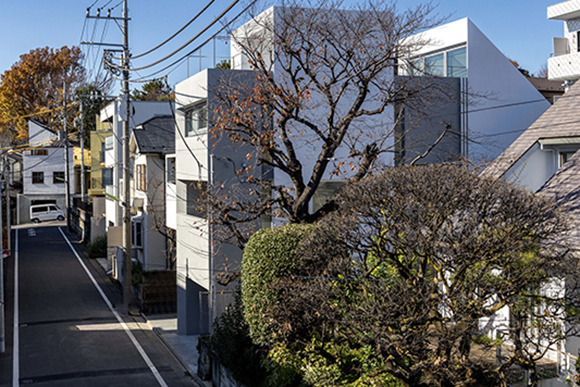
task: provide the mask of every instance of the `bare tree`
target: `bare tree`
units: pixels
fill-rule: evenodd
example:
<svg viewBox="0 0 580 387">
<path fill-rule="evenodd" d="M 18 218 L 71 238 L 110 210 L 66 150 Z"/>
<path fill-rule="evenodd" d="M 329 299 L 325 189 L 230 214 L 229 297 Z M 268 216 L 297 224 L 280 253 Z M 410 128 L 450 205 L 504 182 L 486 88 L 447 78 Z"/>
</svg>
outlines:
<svg viewBox="0 0 580 387">
<path fill-rule="evenodd" d="M 240 193 L 221 189 L 209 190 L 214 223 L 223 225 L 242 248 L 250 233 L 243 226 L 264 216 L 281 217 L 292 223 L 313 222 L 335 209 L 332 201 L 319 208 L 312 208 L 312 201 L 323 180 L 333 178 L 342 181 L 357 181 L 390 163 L 396 140 L 394 134 L 401 117 L 395 105 L 409 102 L 408 108 L 419 107 L 429 100 L 435 88 L 440 98 L 446 94 L 435 79 L 425 78 L 420 82 L 413 74 L 410 55 L 428 42 L 414 35 L 439 23 L 431 5 L 427 4 L 400 11 L 395 3 L 379 0 L 361 3 L 349 9 L 342 8 L 342 1 L 316 0 L 311 2 L 289 1 L 253 18 L 251 22 L 232 33 L 233 45 L 242 53 L 243 60 L 254 70 L 255 78 L 251 85 L 234 83 L 226 75 L 216 93 L 221 105 L 211 113 L 214 140 L 227 136 L 234 142 L 251 146 L 256 152 L 248 152 L 248 158 L 256 158 L 257 169 L 249 171 L 240 166 L 239 175 L 248 175 L 236 190 L 258 192 L 258 196 L 246 195 L 251 201 L 231 199 Z M 407 77 L 397 77 L 401 65 L 407 66 Z"/>
<path fill-rule="evenodd" d="M 257 311 L 274 332 L 270 337 L 271 342 L 282 342 L 299 354 L 313 350 L 339 364 L 349 361 L 339 357 L 349 351 L 329 353 L 328 348 L 347 343 L 349 348 L 364 349 L 380 364 L 374 370 L 351 368 L 353 375 L 372 375 L 390 374 L 407 386 L 437 386 L 506 385 L 514 364 L 529 370 L 537 384 L 536 364 L 549 350 L 557 350 L 563 339 L 578 333 L 580 276 L 577 257 L 566 249 L 567 221 L 552 202 L 503 181 L 483 178 L 463 167 L 440 165 L 399 167 L 347 186 L 338 199 L 340 209 L 322 220 L 294 257 L 295 274 L 270 284 L 278 298 L 269 310 Z M 485 320 L 508 312 L 509 324 L 485 327 Z M 495 361 L 495 345 L 503 344 L 505 359 L 498 365 Z M 501 330 L 504 336 L 495 341 L 494 330 Z"/>
</svg>

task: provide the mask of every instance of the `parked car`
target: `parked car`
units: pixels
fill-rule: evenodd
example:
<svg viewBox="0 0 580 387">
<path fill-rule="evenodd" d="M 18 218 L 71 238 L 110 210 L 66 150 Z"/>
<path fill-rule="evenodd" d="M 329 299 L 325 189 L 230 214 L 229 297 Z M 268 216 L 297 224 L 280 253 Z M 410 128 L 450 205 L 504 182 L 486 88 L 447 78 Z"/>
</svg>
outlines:
<svg viewBox="0 0 580 387">
<path fill-rule="evenodd" d="M 64 214 L 62 210 L 58 208 L 55 204 L 44 204 L 40 205 L 34 205 L 30 206 L 30 218 L 34 223 L 38 223 L 44 221 L 56 220 L 60 221 L 64 220 Z"/>
</svg>

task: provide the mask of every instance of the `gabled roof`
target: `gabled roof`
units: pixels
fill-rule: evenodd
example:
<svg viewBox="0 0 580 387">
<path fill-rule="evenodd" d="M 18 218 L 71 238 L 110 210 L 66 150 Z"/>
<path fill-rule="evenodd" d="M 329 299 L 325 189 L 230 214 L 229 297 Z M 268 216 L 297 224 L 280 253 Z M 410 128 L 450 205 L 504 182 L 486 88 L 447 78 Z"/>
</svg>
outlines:
<svg viewBox="0 0 580 387">
<path fill-rule="evenodd" d="M 575 137 L 580 137 L 580 82 L 577 82 L 525 131 L 497 158 L 492 163 L 483 173 L 485 175 L 500 178 L 540 139 Z"/>
<path fill-rule="evenodd" d="M 559 207 L 569 215 L 571 220 L 569 240 L 573 248 L 580 250 L 580 152 L 576 152 L 554 175 L 551 179 L 546 182 L 537 192 L 543 194 L 555 200 Z"/>
<path fill-rule="evenodd" d="M 39 121 L 31 118 L 29 118 L 28 121 L 33 122 L 33 123 L 54 134 L 57 134 L 57 132 L 51 129 L 47 126 Z"/>
<path fill-rule="evenodd" d="M 175 122 L 173 116 L 156 116 L 136 126 L 136 127 L 133 133 L 138 149 L 138 153 L 165 153 L 174 149 L 175 145 Z"/>
</svg>

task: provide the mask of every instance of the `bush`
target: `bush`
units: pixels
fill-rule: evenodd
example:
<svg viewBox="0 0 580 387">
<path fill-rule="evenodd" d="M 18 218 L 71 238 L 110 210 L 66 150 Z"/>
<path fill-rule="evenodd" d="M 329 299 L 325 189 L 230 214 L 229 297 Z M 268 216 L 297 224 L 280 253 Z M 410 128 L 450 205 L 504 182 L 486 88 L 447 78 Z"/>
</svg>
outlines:
<svg viewBox="0 0 580 387">
<path fill-rule="evenodd" d="M 299 273 L 299 268 L 294 258 L 296 250 L 301 240 L 313 229 L 313 225 L 302 225 L 293 224 L 271 229 L 263 229 L 252 236 L 245 247 L 242 264 L 242 299 L 245 319 L 249 327 L 250 335 L 257 345 L 272 345 L 281 337 L 276 337 L 280 331 L 278 324 L 272 319 L 268 317 L 268 311 L 281 300 L 275 286 L 277 281 Z"/>
<path fill-rule="evenodd" d="M 89 242 L 87 245 L 87 253 L 90 258 L 96 258 L 107 257 L 107 236 L 99 236 L 95 238 L 94 242 Z"/>
<path fill-rule="evenodd" d="M 266 375 L 266 370 L 260 365 L 263 359 L 266 351 L 253 343 L 249 335 L 249 330 L 243 316 L 243 308 L 239 292 L 237 293 L 235 302 L 214 322 L 214 332 L 211 338 L 211 344 L 212 350 L 219 362 L 229 370 L 236 380 L 247 386 L 258 386 L 265 385 Z"/>
</svg>

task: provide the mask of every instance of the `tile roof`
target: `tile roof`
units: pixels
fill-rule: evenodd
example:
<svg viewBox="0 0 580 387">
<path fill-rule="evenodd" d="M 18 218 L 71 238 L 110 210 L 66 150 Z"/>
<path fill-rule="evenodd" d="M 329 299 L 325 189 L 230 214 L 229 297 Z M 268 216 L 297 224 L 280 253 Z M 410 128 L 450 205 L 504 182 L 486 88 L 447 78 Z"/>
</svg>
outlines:
<svg viewBox="0 0 580 387">
<path fill-rule="evenodd" d="M 133 132 L 140 153 L 162 153 L 170 151 L 175 148 L 175 122 L 173 116 L 156 116 L 137 126 Z"/>
<path fill-rule="evenodd" d="M 576 152 L 554 175 L 551 179 L 546 182 L 537 192 L 543 194 L 555 200 L 559 207 L 569 215 L 571 225 L 568 237 L 573 249 L 580 250 L 580 152 Z"/>
<path fill-rule="evenodd" d="M 492 176 L 498 178 L 503 176 L 539 139 L 553 138 L 576 137 L 580 136 L 580 82 L 577 82 L 541 116 L 527 129 L 497 158 L 493 161 L 487 169 L 483 171 L 483 175 Z"/>
</svg>

